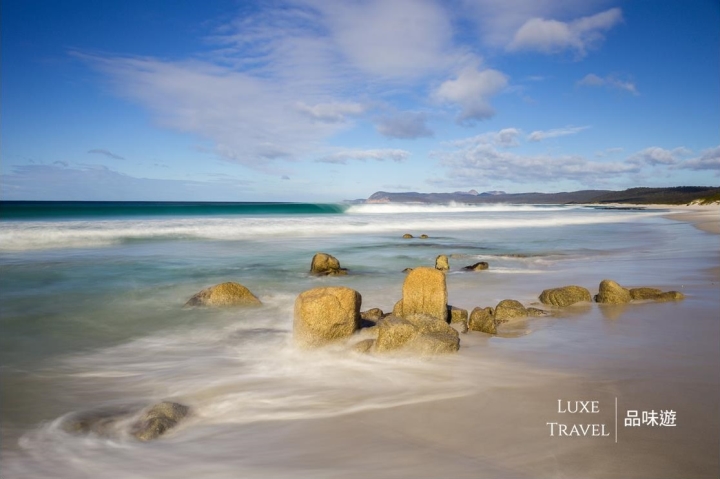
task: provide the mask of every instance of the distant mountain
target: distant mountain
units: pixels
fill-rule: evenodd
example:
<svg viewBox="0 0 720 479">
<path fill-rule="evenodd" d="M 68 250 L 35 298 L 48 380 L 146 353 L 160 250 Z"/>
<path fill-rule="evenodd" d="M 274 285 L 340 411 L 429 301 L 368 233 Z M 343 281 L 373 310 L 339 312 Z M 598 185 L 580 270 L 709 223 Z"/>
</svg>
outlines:
<svg viewBox="0 0 720 479">
<path fill-rule="evenodd" d="M 634 188 L 622 191 L 600 190 L 583 190 L 571 192 L 547 193 L 526 193 L 510 194 L 500 191 L 490 191 L 478 194 L 473 190 L 475 194 L 468 192 L 442 193 L 398 192 L 396 193 L 379 191 L 367 198 L 366 203 L 444 203 L 455 202 L 472 204 L 491 203 L 534 204 L 577 204 L 581 203 L 598 204 L 617 203 L 640 204 L 687 204 L 695 200 L 700 200 L 720 194 L 720 187 L 685 186 L 669 188 Z"/>
</svg>

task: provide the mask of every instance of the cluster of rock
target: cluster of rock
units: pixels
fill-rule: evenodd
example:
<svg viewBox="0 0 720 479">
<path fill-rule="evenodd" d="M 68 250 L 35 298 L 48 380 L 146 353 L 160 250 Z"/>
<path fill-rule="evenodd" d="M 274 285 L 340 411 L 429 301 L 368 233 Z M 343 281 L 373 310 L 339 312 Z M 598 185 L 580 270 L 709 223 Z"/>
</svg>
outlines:
<svg viewBox="0 0 720 479">
<path fill-rule="evenodd" d="M 536 316 L 544 316 L 550 314 L 547 311 L 532 307 L 525 307 L 519 301 L 511 299 L 506 299 L 499 302 L 494 308 L 490 307 L 483 308 L 479 307 L 474 308 L 469 315 L 468 326 L 469 330 L 482 332 L 490 334 L 497 334 L 497 327 L 504 323 Z"/>
<path fill-rule="evenodd" d="M 684 300 L 684 296 L 681 292 L 675 291 L 670 291 L 664 292 L 658 289 L 645 287 L 628 289 L 624 287 L 612 280 L 604 279 L 599 286 L 599 292 L 594 298 L 597 303 L 623 304 L 636 300 L 669 301 Z"/>
<path fill-rule="evenodd" d="M 685 296 L 679 291 L 670 291 L 664 292 L 660 289 L 644 287 L 627 289 L 613 280 L 606 279 L 601 281 L 598 294 L 591 298 L 590 290 L 574 285 L 545 290 L 541 294 L 539 298 L 543 304 L 558 307 L 565 307 L 580 302 L 590 302 L 593 298 L 596 303 L 617 304 L 624 304 L 636 300 L 669 301 L 682 300 Z"/>
<path fill-rule="evenodd" d="M 179 422 L 190 415 L 190 408 L 177 402 L 163 401 L 141 411 L 131 407 L 115 407 L 90 411 L 72 416 L 65 420 L 62 426 L 65 431 L 76 434 L 93 434 L 103 437 L 112 437 L 129 434 L 141 441 L 147 441 L 155 439 L 163 435 L 172 428 L 176 427 Z"/>
<path fill-rule="evenodd" d="M 431 355 L 458 351 L 460 342 L 458 331 L 448 324 L 447 288 L 444 274 L 434 268 L 420 267 L 412 270 L 405 279 L 402 298 L 396 305 L 392 314 L 385 314 L 377 307 L 360 314 L 362 297 L 357 291 L 344 287 L 324 287 L 311 289 L 300 294 L 295 301 L 293 330 L 296 342 L 302 347 L 316 347 L 352 337 L 361 327 L 364 321 L 372 325 L 368 330 L 375 334 L 376 338 L 362 340 L 353 347 L 356 351 L 379 353 L 399 351 L 422 355 Z"/>
</svg>

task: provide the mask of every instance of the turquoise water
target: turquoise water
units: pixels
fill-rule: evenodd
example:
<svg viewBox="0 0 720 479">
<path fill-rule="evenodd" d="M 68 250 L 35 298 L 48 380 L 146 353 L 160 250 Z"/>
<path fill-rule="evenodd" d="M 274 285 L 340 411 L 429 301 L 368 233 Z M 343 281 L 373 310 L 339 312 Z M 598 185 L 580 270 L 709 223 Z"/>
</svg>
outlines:
<svg viewBox="0 0 720 479">
<path fill-rule="evenodd" d="M 167 477 L 167 468 L 157 458 L 175 461 L 178 468 L 172 477 L 182 477 L 182 467 L 203 470 L 194 453 L 218 446 L 214 434 L 232 434 L 226 426 L 346 415 L 359 410 L 381 409 L 469 394 L 505 377 L 505 364 L 480 365 L 472 347 L 458 357 L 429 362 L 359 358 L 341 351 L 306 353 L 295 349 L 291 341 L 293 303 L 299 292 L 321 285 L 346 285 L 361 292 L 364 309 L 379 307 L 388 312 L 400 297 L 404 268 L 432 264 L 438 254 L 450 255 L 451 270 L 447 278 L 450 303 L 460 307 L 491 306 L 508 297 L 532 305 L 542 289 L 576 283 L 596 292 L 599 281 L 609 277 L 627 285 L 679 289 L 699 284 L 697 272 L 717 262 L 716 237 L 662 217 L 662 210 L 597 210 L 592 208 L 551 206 L 214 204 L 3 204 L 0 237 L 0 352 L 3 381 L 2 400 L 3 462 L 10 477 L 85 477 L 78 471 L 91 471 L 91 477 Z M 198 413 L 190 424 L 175 435 L 144 449 L 129 438 L 80 438 L 63 433 L 58 423 L 68 414 L 114 404 L 145 404 L 168 398 L 187 403 Z M 258 310 L 210 310 L 182 308 L 187 299 L 202 288 L 225 281 L 238 281 L 252 290 L 265 304 Z M 308 275 L 311 258 L 319 250 L 335 255 L 351 273 L 346 277 L 318 278 Z M 580 333 L 575 329 L 532 344 L 539 359 L 550 352 Z M 216 459 L 217 477 L 226 477 L 240 466 L 230 451 Z M 617 351 L 609 351 L 600 331 L 598 342 L 585 348 L 610 361 Z M 462 272 L 462 267 L 479 261 L 490 262 L 490 270 L 474 274 Z M 539 321 L 523 333 L 540 339 L 551 323 Z M 494 348 L 512 352 L 523 342 L 487 343 Z M 472 381 L 468 371 L 487 367 L 485 382 Z M 567 345 L 574 364 L 583 364 L 582 353 Z M 250 468 L 249 477 L 264 477 L 263 470 Z M 697 295 L 697 299 L 715 307 L 712 297 Z M 416 238 L 404 241 L 402 233 L 412 233 Z M 175 454 L 167 447 L 183 443 Z M 133 467 L 125 462 L 131 450 Z"/>
<path fill-rule="evenodd" d="M 291 203 L 223 202 L 98 202 L 64 201 L 53 202 L 47 201 L 1 201 L 0 206 L 0 220 L 53 219 L 80 218 L 119 218 L 139 216 L 206 216 L 229 215 L 287 215 L 310 214 L 341 214 L 347 207 L 334 204 Z"/>
</svg>

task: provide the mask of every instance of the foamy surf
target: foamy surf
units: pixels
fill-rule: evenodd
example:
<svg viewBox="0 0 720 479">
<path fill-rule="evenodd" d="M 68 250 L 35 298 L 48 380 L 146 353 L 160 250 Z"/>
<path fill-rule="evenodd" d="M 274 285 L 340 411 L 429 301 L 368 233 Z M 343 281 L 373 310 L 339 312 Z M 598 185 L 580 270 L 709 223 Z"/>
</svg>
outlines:
<svg viewBox="0 0 720 479">
<path fill-rule="evenodd" d="M 350 207 L 347 215 L 287 216 L 165 219 L 82 221 L 46 221 L 3 222 L 0 231 L 0 251 L 15 251 L 72 248 L 93 248 L 116 245 L 134 241 L 190 241 L 203 240 L 236 241 L 244 240 L 253 241 L 290 237 L 312 238 L 348 235 L 383 235 L 412 231 L 416 233 L 434 233 L 446 230 L 474 231 L 494 229 L 541 228 L 628 222 L 659 216 L 660 212 L 613 212 L 577 208 L 497 207 L 475 207 L 396 205 L 361 205 Z"/>
</svg>

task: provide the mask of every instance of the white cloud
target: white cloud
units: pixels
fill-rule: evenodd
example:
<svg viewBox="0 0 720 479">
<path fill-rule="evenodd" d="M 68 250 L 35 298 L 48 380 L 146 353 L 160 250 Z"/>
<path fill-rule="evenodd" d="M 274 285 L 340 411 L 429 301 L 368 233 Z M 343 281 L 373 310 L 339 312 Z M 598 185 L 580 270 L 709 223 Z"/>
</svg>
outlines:
<svg viewBox="0 0 720 479">
<path fill-rule="evenodd" d="M 355 67 L 374 76 L 398 78 L 422 75 L 446 67 L 450 60 L 449 54 L 453 31 L 447 11 L 432 1 L 420 0 L 373 0 L 361 2 L 329 2 L 325 0 L 309 0 L 305 2 L 321 12 L 321 21 L 329 30 L 341 53 Z"/>
<path fill-rule="evenodd" d="M 681 162 L 677 166 L 677 168 L 695 170 L 719 170 L 720 174 L 720 146 L 707 149 L 701 152 L 701 156 Z"/>
<path fill-rule="evenodd" d="M 515 183 L 535 184 L 539 182 L 552 182 L 573 181 L 583 185 L 603 183 L 617 175 L 639 173 L 641 166 L 624 162 L 594 162 L 578 155 L 566 155 L 556 156 L 548 154 L 526 155 L 500 150 L 490 143 L 467 142 L 463 145 L 457 143 L 458 148 L 452 150 L 431 152 L 431 157 L 438 159 L 441 166 L 446 169 L 446 178 L 435 182 L 441 184 L 459 186 L 486 184 L 490 181 L 509 181 Z"/>
<path fill-rule="evenodd" d="M 559 19 L 576 18 L 594 13 L 601 9 L 606 8 L 611 0 L 515 0 L 511 1 L 503 0 L 461 0 L 455 10 L 458 20 L 475 22 L 479 34 L 486 45 L 495 48 L 505 48 L 512 41 L 515 34 L 527 21 L 536 18 L 554 18 Z"/>
<path fill-rule="evenodd" d="M 299 102 L 295 105 L 299 111 L 313 119 L 318 121 L 330 123 L 340 123 L 346 121 L 347 117 L 361 115 L 367 109 L 362 105 L 358 103 L 343 103 L 339 102 L 325 103 L 321 103 L 311 106 L 307 105 L 303 102 Z"/>
<path fill-rule="evenodd" d="M 629 164 L 654 166 L 663 165 L 673 165 L 679 162 L 681 156 L 685 156 L 691 153 L 687 148 L 680 147 L 670 150 L 658 147 L 648 147 L 636 153 L 628 158 L 627 161 Z"/>
<path fill-rule="evenodd" d="M 482 120 L 492 117 L 495 113 L 489 102 L 490 98 L 502 91 L 508 84 L 508 79 L 506 75 L 496 70 L 490 69 L 479 70 L 474 67 L 467 67 L 460 72 L 456 79 L 448 80 L 441 84 L 434 94 L 438 100 L 458 104 L 461 109 L 457 122 L 463 123 L 474 120 Z"/>
<path fill-rule="evenodd" d="M 384 136 L 391 138 L 406 139 L 412 139 L 433 136 L 433 132 L 426 125 L 427 115 L 422 112 L 418 112 L 406 111 L 390 117 L 382 118 L 377 125 L 377 131 Z"/>
<path fill-rule="evenodd" d="M 496 132 L 487 132 L 473 137 L 447 142 L 447 145 L 459 148 L 465 148 L 473 145 L 484 144 L 490 144 L 506 148 L 517 146 L 520 144 L 518 139 L 521 134 L 521 130 L 514 128 L 506 128 Z"/>
<path fill-rule="evenodd" d="M 535 131 L 531 132 L 528 136 L 528 140 L 534 142 L 538 142 L 546 139 L 576 134 L 580 132 L 589 128 L 589 126 L 583 126 L 579 127 L 568 127 L 556 129 L 547 130 L 543 131 Z"/>
<path fill-rule="evenodd" d="M 607 87 L 626 91 L 634 95 L 638 95 L 639 93 L 634 83 L 630 81 L 618 79 L 617 77 L 611 76 L 601 77 L 593 73 L 590 73 L 576 83 L 577 85 L 582 86 Z"/>
<path fill-rule="evenodd" d="M 568 22 L 542 18 L 533 18 L 526 21 L 517 31 L 507 48 L 511 51 L 530 50 L 550 54 L 557 53 L 567 50 L 572 50 L 580 57 L 586 56 L 587 50 L 594 48 L 604 39 L 603 33 L 622 21 L 622 11 L 618 8 L 613 8 L 594 15 L 582 17 L 572 21 Z"/>
<path fill-rule="evenodd" d="M 366 160 L 402 162 L 409 158 L 410 154 L 408 151 L 397 149 L 369 149 L 365 150 L 357 149 L 346 149 L 328 155 L 316 160 L 316 162 L 335 164 L 347 164 L 347 162 L 352 160 L 357 161 L 368 161 Z"/>
</svg>

